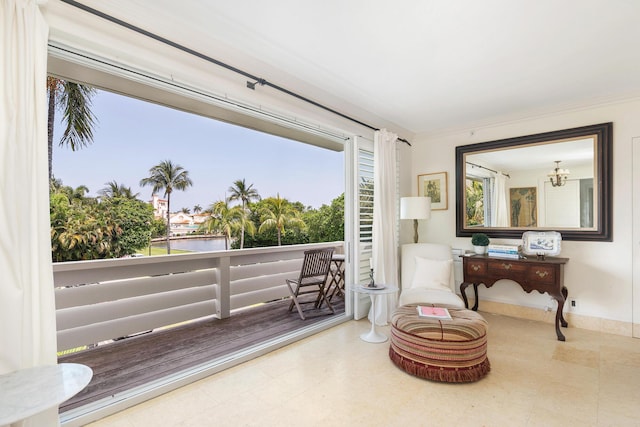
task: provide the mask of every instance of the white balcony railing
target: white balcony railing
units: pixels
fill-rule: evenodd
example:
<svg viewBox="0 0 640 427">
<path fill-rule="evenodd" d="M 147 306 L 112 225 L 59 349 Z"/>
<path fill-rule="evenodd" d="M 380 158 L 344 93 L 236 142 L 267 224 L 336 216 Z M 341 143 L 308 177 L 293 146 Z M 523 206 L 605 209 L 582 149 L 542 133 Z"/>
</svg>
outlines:
<svg viewBox="0 0 640 427">
<path fill-rule="evenodd" d="M 283 298 L 289 295 L 284 279 L 296 277 L 300 269 L 304 251 L 312 248 L 333 247 L 342 252 L 343 242 L 326 243 L 148 257 L 57 263 L 53 264 L 56 306 L 58 351 L 66 350 L 208 316 L 229 317 L 231 310 Z"/>
</svg>

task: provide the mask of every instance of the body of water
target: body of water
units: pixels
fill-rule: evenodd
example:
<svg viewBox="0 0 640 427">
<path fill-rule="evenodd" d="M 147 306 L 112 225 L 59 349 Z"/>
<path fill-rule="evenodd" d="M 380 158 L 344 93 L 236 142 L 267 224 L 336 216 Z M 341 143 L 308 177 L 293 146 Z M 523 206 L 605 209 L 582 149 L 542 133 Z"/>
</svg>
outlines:
<svg viewBox="0 0 640 427">
<path fill-rule="evenodd" d="M 201 239 L 181 239 L 171 240 L 171 249 L 177 249 L 197 252 L 216 251 L 225 250 L 225 242 L 224 238 L 205 238 Z M 152 244 L 152 247 L 161 248 L 166 248 L 166 242 L 157 242 Z"/>
</svg>

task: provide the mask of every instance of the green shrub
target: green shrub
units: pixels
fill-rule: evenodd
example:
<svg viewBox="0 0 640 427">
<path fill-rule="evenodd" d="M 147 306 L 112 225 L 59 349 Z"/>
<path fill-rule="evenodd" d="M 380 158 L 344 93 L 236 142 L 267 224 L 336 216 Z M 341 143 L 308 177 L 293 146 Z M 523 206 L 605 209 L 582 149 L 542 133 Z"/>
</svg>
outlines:
<svg viewBox="0 0 640 427">
<path fill-rule="evenodd" d="M 488 246 L 490 241 L 489 237 L 485 234 L 483 233 L 474 233 L 471 238 L 471 242 L 473 246 Z"/>
</svg>

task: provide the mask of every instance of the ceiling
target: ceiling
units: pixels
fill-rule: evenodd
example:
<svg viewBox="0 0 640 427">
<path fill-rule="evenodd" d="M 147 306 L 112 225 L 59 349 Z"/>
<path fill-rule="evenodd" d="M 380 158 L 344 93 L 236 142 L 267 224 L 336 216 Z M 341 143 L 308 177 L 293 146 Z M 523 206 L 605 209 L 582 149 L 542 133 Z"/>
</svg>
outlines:
<svg viewBox="0 0 640 427">
<path fill-rule="evenodd" d="M 640 1 L 630 0 L 396 0 L 392 1 L 374 0 L 240 0 L 236 1 L 162 0 L 80 0 L 86 5 L 234 66 L 377 127 L 385 127 L 407 136 L 424 133 L 430 134 L 453 129 L 471 129 L 485 125 L 599 103 L 640 96 L 640 24 Z"/>
<path fill-rule="evenodd" d="M 554 162 L 558 159 L 561 168 L 589 167 L 593 170 L 595 155 L 594 139 L 589 138 L 567 141 L 552 141 L 552 143 L 528 145 L 524 147 L 512 147 L 501 150 L 493 150 L 468 154 L 465 160 L 507 173 L 515 171 L 538 170 L 551 170 L 556 166 Z"/>
</svg>

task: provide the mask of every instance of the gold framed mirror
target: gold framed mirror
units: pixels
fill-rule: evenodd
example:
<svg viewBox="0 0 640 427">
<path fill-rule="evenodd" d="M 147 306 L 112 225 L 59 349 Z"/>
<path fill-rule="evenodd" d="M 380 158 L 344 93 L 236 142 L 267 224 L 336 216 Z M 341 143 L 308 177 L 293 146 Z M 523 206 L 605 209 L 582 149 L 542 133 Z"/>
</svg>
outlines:
<svg viewBox="0 0 640 427">
<path fill-rule="evenodd" d="M 492 237 L 520 239 L 525 231 L 556 231 L 561 233 L 563 240 L 596 241 L 612 241 L 611 197 L 612 193 L 612 122 L 468 145 L 456 147 L 456 236 L 467 237 L 476 232 L 483 232 Z"/>
</svg>

